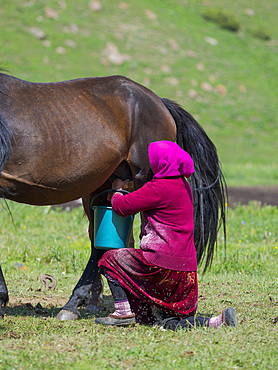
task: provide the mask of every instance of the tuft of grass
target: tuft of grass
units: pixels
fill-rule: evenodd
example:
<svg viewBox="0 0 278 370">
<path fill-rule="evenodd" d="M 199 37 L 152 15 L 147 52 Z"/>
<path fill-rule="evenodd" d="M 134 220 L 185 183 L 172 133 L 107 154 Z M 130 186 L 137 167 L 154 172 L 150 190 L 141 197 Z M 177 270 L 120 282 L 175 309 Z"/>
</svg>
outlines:
<svg viewBox="0 0 278 370">
<path fill-rule="evenodd" d="M 258 27 L 258 28 L 251 30 L 251 33 L 255 38 L 260 39 L 266 41 L 267 41 L 271 40 L 271 36 L 269 32 L 263 27 Z"/>
<path fill-rule="evenodd" d="M 240 22 L 232 12 L 219 8 L 208 8 L 203 11 L 202 15 L 205 19 L 213 22 L 220 26 L 222 28 L 230 31 L 235 32 L 239 31 L 240 27 Z"/>
</svg>

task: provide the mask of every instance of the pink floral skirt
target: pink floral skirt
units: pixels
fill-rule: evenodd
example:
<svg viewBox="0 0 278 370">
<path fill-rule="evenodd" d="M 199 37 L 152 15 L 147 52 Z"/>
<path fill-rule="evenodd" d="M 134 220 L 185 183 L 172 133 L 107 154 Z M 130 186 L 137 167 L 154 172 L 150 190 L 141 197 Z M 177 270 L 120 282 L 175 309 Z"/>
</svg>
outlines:
<svg viewBox="0 0 278 370">
<path fill-rule="evenodd" d="M 129 301 L 138 321 L 150 324 L 154 322 L 155 318 L 152 313 L 152 306 L 172 316 L 184 317 L 193 316 L 196 312 L 198 301 L 198 292 L 197 273 L 171 270 L 154 265 L 145 259 L 141 249 L 134 249 L 128 248 L 110 250 L 105 253 L 98 263 L 101 272 L 109 279 L 116 281 L 127 293 Z"/>
</svg>

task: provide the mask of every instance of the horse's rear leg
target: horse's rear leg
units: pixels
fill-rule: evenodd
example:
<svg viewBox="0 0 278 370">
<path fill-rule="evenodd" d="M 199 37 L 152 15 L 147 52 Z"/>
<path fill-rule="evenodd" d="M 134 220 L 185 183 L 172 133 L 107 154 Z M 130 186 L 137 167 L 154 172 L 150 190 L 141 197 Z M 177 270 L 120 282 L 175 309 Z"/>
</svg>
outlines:
<svg viewBox="0 0 278 370">
<path fill-rule="evenodd" d="M 81 316 L 77 308 L 83 304 L 89 304 L 89 311 L 95 313 L 99 311 L 101 302 L 103 286 L 102 279 L 98 271 L 98 267 L 97 265 L 98 261 L 105 252 L 105 250 L 98 250 L 94 248 L 92 239 L 93 233 L 93 215 L 90 210 L 90 205 L 94 194 L 91 194 L 84 198 L 83 199 L 83 204 L 84 210 L 89 220 L 89 236 L 91 240 L 91 255 L 84 271 L 79 281 L 74 289 L 70 298 L 66 305 L 62 309 L 56 317 L 60 320 L 70 320 L 77 319 Z M 123 179 L 132 179 L 132 174 L 126 162 L 123 162 L 117 169 L 114 174 L 115 177 L 119 177 Z M 111 180 L 107 180 L 105 184 L 94 193 L 98 193 L 106 189 L 111 188 Z M 100 204 L 98 205 L 108 205 L 106 195 L 103 199 L 99 200 Z M 132 235 L 131 237 L 129 247 L 134 247 L 134 240 Z"/>
<path fill-rule="evenodd" d="M 92 286 L 91 292 L 91 296 L 87 308 L 86 306 L 86 311 L 87 311 L 94 314 L 94 313 L 98 313 L 100 310 L 100 306 L 103 302 L 103 292 L 104 284 L 102 278 L 100 274 L 98 274 Z"/>
<path fill-rule="evenodd" d="M 8 294 L 8 292 L 4 277 L 1 267 L 0 265 L 0 318 L 1 320 L 4 316 L 4 314 L 2 310 L 2 305 L 6 305 L 9 299 Z"/>
<path fill-rule="evenodd" d="M 92 286 L 91 295 L 88 306 L 86 307 L 86 311 L 93 313 L 97 313 L 100 311 L 100 307 L 103 302 L 103 292 L 104 284 L 102 279 L 101 274 L 98 274 Z M 128 247 L 130 248 L 134 248 L 135 241 L 134 240 L 133 231 L 131 231 L 131 234 Z"/>
<path fill-rule="evenodd" d="M 98 262 L 99 260 L 105 252 L 105 250 L 101 250 L 95 249 L 91 241 L 91 254 L 85 269 L 79 281 L 73 290 L 72 294 L 69 300 L 59 313 L 56 318 L 63 321 L 66 320 L 72 320 L 80 318 L 80 314 L 77 308 L 83 304 L 88 305 L 90 299 L 90 295 L 95 282 L 98 287 L 98 296 L 99 298 L 102 285 L 101 278 L 98 272 Z M 93 228 L 93 214 L 90 209 L 90 205 L 94 194 L 91 194 L 82 199 L 83 203 L 83 207 L 86 214 L 89 220 L 89 236 L 92 242 Z M 96 193 L 100 192 L 103 190 L 107 189 L 112 185 L 107 181 L 101 188 L 97 189 Z M 106 198 L 101 200 L 99 205 L 104 205 L 103 203 L 107 202 Z"/>
<path fill-rule="evenodd" d="M 93 284 L 90 298 L 89 303 L 86 309 L 88 312 L 95 313 L 99 312 L 101 304 L 103 303 L 103 292 L 104 284 L 102 278 L 100 274 L 98 274 Z M 131 180 L 132 174 L 126 162 L 122 162 L 122 163 L 117 169 L 111 177 L 111 179 L 118 177 L 120 177 L 124 180 L 127 178 Z M 133 230 L 132 230 L 130 238 L 128 248 L 134 248 L 134 243 Z M 126 185 L 125 190 L 132 191 L 133 189 L 133 182 L 131 181 Z M 92 231 L 93 225 L 90 225 L 89 233 L 91 239 L 92 237 Z M 114 187 L 113 181 L 111 187 L 111 188 L 115 188 Z"/>
<path fill-rule="evenodd" d="M 100 274 L 98 274 L 95 279 L 92 286 L 91 296 L 86 310 L 92 313 L 97 313 L 100 307 L 103 302 L 103 292 L 104 284 L 102 278 Z M 110 178 L 107 185 L 109 187 L 114 188 L 113 179 L 119 177 L 123 180 L 129 179 L 131 181 L 126 185 L 125 189 L 129 191 L 133 191 L 134 187 L 132 180 L 133 176 L 130 168 L 126 161 L 123 161 L 116 169 Z M 92 218 L 91 216 L 89 219 L 90 224 L 89 229 L 89 234 L 91 241 L 92 239 L 93 229 Z M 134 248 L 134 241 L 133 232 L 131 232 L 129 243 L 129 248 Z M 88 216 L 88 210 L 86 210 L 86 201 L 85 199 L 84 210 Z M 112 180 L 112 184 L 108 183 Z"/>
<path fill-rule="evenodd" d="M 98 250 L 92 247 L 91 255 L 88 262 L 86 267 L 79 281 L 75 287 L 69 300 L 66 304 L 61 310 L 57 316 L 57 319 L 64 321 L 67 320 L 72 320 L 80 318 L 80 314 L 78 310 L 78 307 L 89 302 L 90 295 L 94 281 L 95 281 L 98 274 L 98 262 L 100 258 L 101 258 L 105 251 Z"/>
</svg>

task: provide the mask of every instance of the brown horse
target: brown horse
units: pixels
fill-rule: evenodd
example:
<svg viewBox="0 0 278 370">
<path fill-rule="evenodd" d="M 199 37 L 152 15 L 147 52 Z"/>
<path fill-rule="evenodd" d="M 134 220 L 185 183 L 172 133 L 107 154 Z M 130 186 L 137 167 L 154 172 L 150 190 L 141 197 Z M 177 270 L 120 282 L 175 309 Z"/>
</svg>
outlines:
<svg viewBox="0 0 278 370">
<path fill-rule="evenodd" d="M 195 226 L 195 239 L 198 263 L 205 259 L 205 269 L 211 264 L 219 226 L 222 220 L 225 229 L 225 185 L 215 147 L 204 131 L 191 115 L 174 102 L 161 98 L 145 87 L 127 78 L 119 76 L 80 79 L 55 83 L 31 83 L 0 72 L 0 196 L 18 202 L 41 206 L 59 204 L 82 197 L 84 209 L 90 222 L 89 233 L 90 239 L 92 235 L 92 219 L 90 215 L 90 203 L 93 195 L 101 190 L 111 187 L 111 180 L 115 175 L 124 179 L 128 178 L 133 181 L 135 190 L 149 180 L 150 169 L 147 152 L 150 143 L 159 140 L 176 140 L 178 144 L 190 153 L 195 163 L 195 173 L 190 181 L 194 192 Z M 59 319 L 71 319 L 79 316 L 77 308 L 88 301 L 92 285 L 97 279 L 97 261 L 100 255 L 92 245 L 92 253 L 85 270 L 74 290 L 69 301 L 59 315 Z M 3 274 L 0 268 L 0 318 L 3 314 L 1 306 L 8 302 L 8 293 Z"/>
</svg>

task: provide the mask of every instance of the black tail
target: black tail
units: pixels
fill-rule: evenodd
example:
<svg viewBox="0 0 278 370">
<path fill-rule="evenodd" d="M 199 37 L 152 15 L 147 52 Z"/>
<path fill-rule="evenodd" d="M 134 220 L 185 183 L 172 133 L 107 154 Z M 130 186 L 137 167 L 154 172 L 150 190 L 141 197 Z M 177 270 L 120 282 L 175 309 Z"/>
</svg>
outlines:
<svg viewBox="0 0 278 370">
<path fill-rule="evenodd" d="M 0 175 L 2 171 L 5 164 L 8 160 L 10 155 L 11 147 L 11 140 L 12 134 L 6 122 L 0 114 Z M 1 190 L 2 190 L 0 185 L 0 199 L 1 197 Z"/>
<path fill-rule="evenodd" d="M 195 222 L 194 237 L 198 264 L 200 264 L 206 256 L 204 271 L 211 266 L 215 249 L 217 245 L 217 234 L 222 223 L 223 224 L 224 236 L 224 242 L 226 247 L 226 230 L 225 223 L 226 219 L 225 208 L 227 190 L 225 180 L 221 171 L 216 149 L 214 145 L 200 125 L 196 121 L 193 117 L 176 103 L 168 99 L 161 99 L 175 120 L 177 128 L 177 143 L 192 156 L 194 162 L 195 172 L 190 178 L 190 183 L 192 188 L 194 200 L 194 224 Z"/>
</svg>

